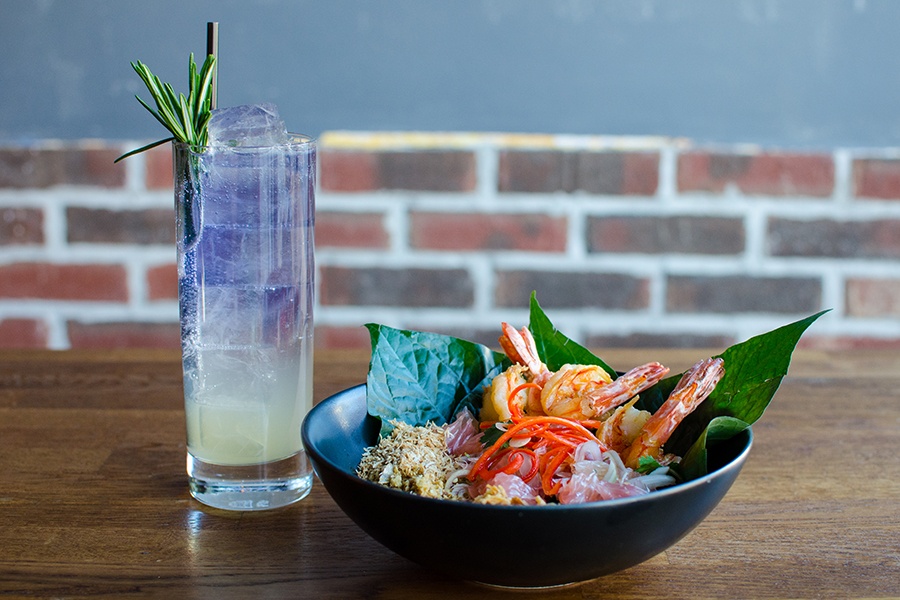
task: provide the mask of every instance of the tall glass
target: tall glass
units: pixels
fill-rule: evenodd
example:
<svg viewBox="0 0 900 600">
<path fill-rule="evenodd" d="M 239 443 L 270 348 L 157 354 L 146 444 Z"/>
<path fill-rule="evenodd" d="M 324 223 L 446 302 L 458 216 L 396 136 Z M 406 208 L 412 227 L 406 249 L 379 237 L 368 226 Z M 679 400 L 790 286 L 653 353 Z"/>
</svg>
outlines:
<svg viewBox="0 0 900 600">
<path fill-rule="evenodd" d="M 201 502 L 214 507 L 233 510 L 262 510 L 286 505 L 306 497 L 312 484 L 312 471 L 301 443 L 300 424 L 312 405 L 313 293 L 314 285 L 314 205 L 316 170 L 316 144 L 307 137 L 291 135 L 289 144 L 265 147 L 221 147 L 193 148 L 181 143 L 174 143 L 174 162 L 179 295 L 187 436 L 187 466 L 191 494 Z"/>
</svg>

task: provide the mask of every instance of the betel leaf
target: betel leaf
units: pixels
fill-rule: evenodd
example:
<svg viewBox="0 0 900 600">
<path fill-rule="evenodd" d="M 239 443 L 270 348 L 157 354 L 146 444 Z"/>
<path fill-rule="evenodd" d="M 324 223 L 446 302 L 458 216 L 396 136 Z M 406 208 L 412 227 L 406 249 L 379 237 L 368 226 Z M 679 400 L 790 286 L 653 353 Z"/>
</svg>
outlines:
<svg viewBox="0 0 900 600">
<path fill-rule="evenodd" d="M 686 452 L 699 436 L 716 417 L 733 417 L 751 426 L 763 414 L 788 371 L 793 351 L 801 336 L 812 323 L 828 311 L 822 311 L 813 315 L 752 338 L 728 348 L 720 355 L 725 363 L 725 374 L 712 393 L 675 431 L 667 446 L 668 451 L 678 454 Z M 660 384 L 671 385 L 678 376 Z M 656 410 L 657 406 L 650 407 L 651 411 Z"/>
<path fill-rule="evenodd" d="M 530 303 L 530 316 L 529 329 L 534 337 L 537 348 L 538 354 L 549 370 L 554 371 L 559 369 L 565 364 L 583 364 L 598 365 L 614 378 L 616 377 L 615 371 L 602 360 L 584 347 L 573 341 L 556 329 L 539 304 L 536 298 L 536 294 L 532 292 Z"/>
<path fill-rule="evenodd" d="M 371 340 L 372 352 L 367 379 L 367 404 L 369 413 L 382 419 L 381 435 L 389 433 L 392 427 L 389 421 L 395 419 L 414 425 L 423 425 L 429 422 L 441 425 L 449 421 L 465 406 L 477 413 L 476 399 L 480 402 L 480 391 L 487 380 L 503 370 L 510 364 L 503 354 L 495 352 L 483 345 L 440 334 L 403 330 L 376 324 L 367 324 Z"/>
<path fill-rule="evenodd" d="M 708 471 L 708 446 L 717 442 L 727 440 L 751 426 L 747 423 L 734 417 L 720 416 L 712 419 L 699 437 L 685 454 L 680 466 L 682 475 L 685 480 L 690 480 L 705 475 Z"/>
</svg>

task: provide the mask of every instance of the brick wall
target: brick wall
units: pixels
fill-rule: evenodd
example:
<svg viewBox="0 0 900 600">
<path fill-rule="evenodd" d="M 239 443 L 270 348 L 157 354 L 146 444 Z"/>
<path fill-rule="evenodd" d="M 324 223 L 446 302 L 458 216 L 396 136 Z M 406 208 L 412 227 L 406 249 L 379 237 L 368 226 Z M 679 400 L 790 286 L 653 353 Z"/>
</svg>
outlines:
<svg viewBox="0 0 900 600">
<path fill-rule="evenodd" d="M 834 309 L 805 336 L 804 345 L 821 347 L 900 346 L 900 148 L 840 148 L 819 152 L 729 146 L 705 146 L 674 139 L 486 134 L 330 132 L 320 139 L 320 176 L 316 229 L 318 274 L 317 347 L 368 346 L 365 321 L 444 332 L 493 344 L 501 319 L 524 324 L 531 289 L 562 330 L 590 346 L 651 345 L 721 347 L 824 308 Z M 113 165 L 113 158 L 140 143 L 89 142 L 0 147 L 0 347 L 66 347 L 178 346 L 171 156 L 166 146 Z"/>
</svg>

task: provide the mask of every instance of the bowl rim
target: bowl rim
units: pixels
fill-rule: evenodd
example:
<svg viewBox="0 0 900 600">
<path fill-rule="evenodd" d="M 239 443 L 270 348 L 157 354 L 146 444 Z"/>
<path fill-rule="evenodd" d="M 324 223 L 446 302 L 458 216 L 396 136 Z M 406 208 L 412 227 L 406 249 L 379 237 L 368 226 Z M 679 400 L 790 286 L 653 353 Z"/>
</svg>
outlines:
<svg viewBox="0 0 900 600">
<path fill-rule="evenodd" d="M 469 507 L 473 510 L 542 511 L 557 510 L 594 510 L 604 507 L 610 508 L 659 500 L 663 500 L 669 496 L 687 493 L 694 489 L 707 485 L 710 481 L 724 475 L 731 470 L 741 468 L 750 452 L 754 439 L 751 425 L 728 440 L 744 435 L 748 438 L 744 446 L 730 461 L 713 471 L 695 479 L 651 492 L 643 495 L 624 498 L 569 504 L 549 503 L 542 505 L 494 505 L 422 496 L 383 485 L 361 478 L 355 472 L 349 472 L 316 449 L 311 453 L 315 455 L 313 460 L 326 463 L 331 469 L 351 478 L 357 483 L 371 490 L 389 494 L 399 498 L 445 506 Z M 363 391 L 362 399 L 364 403 L 366 383 L 361 383 L 335 393 L 319 402 L 310 410 L 301 427 L 305 448 L 308 454 L 314 446 L 306 443 L 314 414 L 326 410 L 318 407 L 328 404 L 337 403 L 345 397 Z M 378 418 L 370 415 L 366 409 L 364 418 Z"/>
</svg>

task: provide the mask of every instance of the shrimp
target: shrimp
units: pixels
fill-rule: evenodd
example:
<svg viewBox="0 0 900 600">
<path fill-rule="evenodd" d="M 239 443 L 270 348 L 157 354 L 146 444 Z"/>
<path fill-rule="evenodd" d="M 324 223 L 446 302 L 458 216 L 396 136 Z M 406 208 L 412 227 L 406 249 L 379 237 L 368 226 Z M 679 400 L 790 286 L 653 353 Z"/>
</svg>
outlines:
<svg viewBox="0 0 900 600">
<path fill-rule="evenodd" d="M 627 448 L 622 456 L 626 466 L 637 470 L 641 457 L 650 457 L 661 461 L 661 448 L 684 418 L 700 405 L 712 392 L 725 373 L 723 358 L 709 358 L 699 362 L 686 372 L 662 406 L 648 419 L 637 439 Z"/>
<path fill-rule="evenodd" d="M 490 385 L 486 387 L 483 396 L 483 401 L 479 416 L 481 421 L 506 421 L 512 418 L 510 402 L 520 411 L 529 414 L 541 414 L 538 390 L 530 386 L 521 387 L 529 382 L 529 369 L 523 365 L 515 364 L 493 378 Z M 510 398 L 514 391 L 516 392 L 514 398 Z"/>
<path fill-rule="evenodd" d="M 564 365 L 555 372 L 551 372 L 538 356 L 535 340 L 526 326 L 519 330 L 504 322 L 502 326 L 503 334 L 499 339 L 501 347 L 513 362 L 527 367 L 531 375 L 530 382 L 536 384 L 535 388 L 527 391 L 529 414 L 543 414 L 581 420 L 593 419 L 622 404 L 659 381 L 669 372 L 667 368 L 655 362 L 634 368 L 614 381 L 604 369 L 596 365 Z M 538 389 L 541 411 L 537 411 L 536 398 Z M 494 397 L 495 404 L 505 404 L 504 400 Z M 499 415 L 505 412 L 497 409 Z"/>
<path fill-rule="evenodd" d="M 579 420 L 584 420 L 592 417 L 591 413 L 587 413 L 583 410 L 583 406 L 588 397 L 597 396 L 612 383 L 612 378 L 604 369 L 595 365 L 581 365 L 565 364 L 557 371 L 550 375 L 540 392 L 540 402 L 545 414 Z"/>
<path fill-rule="evenodd" d="M 604 420 L 595 433 L 602 444 L 619 453 L 623 452 L 631 445 L 641 432 L 648 419 L 651 417 L 651 413 L 645 410 L 640 410 L 634 407 L 638 399 L 637 395 L 627 403 L 617 408 Z"/>
<path fill-rule="evenodd" d="M 541 404 L 547 414 L 581 421 L 598 418 L 607 411 L 627 401 L 653 385 L 665 376 L 670 370 L 658 363 L 649 363 L 632 369 L 614 381 L 604 369 L 596 365 L 564 365 L 548 379 L 541 392 Z"/>
<path fill-rule="evenodd" d="M 595 390 L 585 390 L 582 401 L 582 413 L 589 416 L 587 418 L 599 417 L 612 408 L 618 407 L 643 391 L 653 386 L 669 372 L 668 368 L 657 362 L 652 362 L 634 368 L 619 377 L 607 385 Z"/>
<path fill-rule="evenodd" d="M 541 402 L 546 414 L 581 420 L 598 418 L 610 409 L 619 406 L 659 381 L 668 373 L 668 368 L 654 362 L 634 368 L 613 381 L 609 374 L 597 365 L 565 365 L 550 377 L 541 393 Z"/>
<path fill-rule="evenodd" d="M 495 420 L 505 421 L 511 419 L 514 407 L 524 414 L 535 415 L 543 415 L 540 399 L 540 390 L 551 373 L 539 357 L 535 341 L 527 327 L 517 330 L 504 321 L 502 327 L 503 334 L 499 337 L 499 343 L 506 354 L 515 364 L 494 378 L 489 386 L 485 389 L 480 417 L 484 421 Z M 515 390 L 515 398 L 510 397 Z"/>
<path fill-rule="evenodd" d="M 538 355 L 536 343 L 531 333 L 527 327 L 517 330 L 504 321 L 501 325 L 503 333 L 499 339 L 499 343 L 509 359 L 516 363 L 527 367 L 531 375 L 531 381 L 541 387 L 545 384 L 551 373 Z"/>
</svg>

